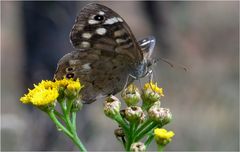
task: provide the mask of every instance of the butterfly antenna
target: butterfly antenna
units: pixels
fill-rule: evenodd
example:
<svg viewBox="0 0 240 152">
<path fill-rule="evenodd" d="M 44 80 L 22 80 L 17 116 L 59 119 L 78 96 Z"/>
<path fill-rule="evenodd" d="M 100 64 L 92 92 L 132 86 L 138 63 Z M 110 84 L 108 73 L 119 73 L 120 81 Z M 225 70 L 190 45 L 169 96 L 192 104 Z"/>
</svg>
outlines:
<svg viewBox="0 0 240 152">
<path fill-rule="evenodd" d="M 185 66 L 175 63 L 172 62 L 174 61 L 170 61 L 170 60 L 159 57 L 153 61 L 153 64 L 155 64 L 159 61 L 161 60 L 162 61 L 166 63 L 172 67 L 172 68 L 177 67 L 184 70 L 186 73 L 188 70 Z"/>
</svg>

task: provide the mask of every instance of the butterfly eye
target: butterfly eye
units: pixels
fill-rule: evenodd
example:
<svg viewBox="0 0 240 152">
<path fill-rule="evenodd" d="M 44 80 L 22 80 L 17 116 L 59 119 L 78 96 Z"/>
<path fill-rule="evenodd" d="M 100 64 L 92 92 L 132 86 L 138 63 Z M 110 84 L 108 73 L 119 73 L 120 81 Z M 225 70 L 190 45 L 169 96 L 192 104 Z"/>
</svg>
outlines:
<svg viewBox="0 0 240 152">
<path fill-rule="evenodd" d="M 99 21 L 100 21 L 104 20 L 104 16 L 102 15 L 96 15 L 95 17 L 94 15 L 94 20 Z"/>
</svg>

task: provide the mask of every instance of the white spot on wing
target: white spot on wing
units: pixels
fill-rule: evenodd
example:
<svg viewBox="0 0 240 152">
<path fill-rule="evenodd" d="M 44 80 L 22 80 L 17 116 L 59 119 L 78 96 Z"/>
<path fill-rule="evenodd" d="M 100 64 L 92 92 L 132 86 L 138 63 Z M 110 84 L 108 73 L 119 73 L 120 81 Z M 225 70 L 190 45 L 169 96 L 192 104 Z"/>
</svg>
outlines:
<svg viewBox="0 0 240 152">
<path fill-rule="evenodd" d="M 105 20 L 104 24 L 108 24 L 109 25 L 119 22 L 119 20 L 115 17 Z"/>
<path fill-rule="evenodd" d="M 89 33 L 84 33 L 83 32 L 82 37 L 87 39 L 91 38 L 92 35 Z"/>
<path fill-rule="evenodd" d="M 117 38 L 119 39 L 116 39 L 117 44 L 118 43 L 122 43 L 127 41 L 128 40 Z"/>
<path fill-rule="evenodd" d="M 108 31 L 104 28 L 98 28 L 97 30 L 96 28 L 96 33 L 100 35 L 103 35 Z"/>
<path fill-rule="evenodd" d="M 91 63 L 85 63 L 87 64 L 83 64 L 82 67 L 82 68 L 86 70 L 90 70 L 91 69 L 90 64 Z"/>
<path fill-rule="evenodd" d="M 100 12 L 97 14 L 102 15 L 104 15 L 106 13 L 102 11 L 98 11 Z"/>
<path fill-rule="evenodd" d="M 90 19 L 89 21 L 88 19 L 88 23 L 91 24 L 98 24 L 100 22 L 95 20 Z"/>
<path fill-rule="evenodd" d="M 123 19 L 119 17 L 117 18 L 119 22 L 123 22 Z"/>
<path fill-rule="evenodd" d="M 86 41 L 82 41 L 84 42 L 81 42 L 81 47 L 86 48 L 90 47 L 90 43 Z"/>
<path fill-rule="evenodd" d="M 115 31 L 114 34 L 115 37 L 119 37 L 123 35 L 125 33 L 124 30 L 117 30 L 119 31 Z"/>
</svg>

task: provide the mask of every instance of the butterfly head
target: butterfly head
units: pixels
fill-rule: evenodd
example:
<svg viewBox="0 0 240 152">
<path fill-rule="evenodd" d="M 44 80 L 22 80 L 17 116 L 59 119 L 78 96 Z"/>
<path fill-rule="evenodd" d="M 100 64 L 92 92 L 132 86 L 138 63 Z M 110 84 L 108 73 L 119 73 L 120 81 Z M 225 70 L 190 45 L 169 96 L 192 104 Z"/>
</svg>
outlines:
<svg viewBox="0 0 240 152">
<path fill-rule="evenodd" d="M 151 66 L 155 63 L 154 60 L 151 59 L 151 56 L 153 52 L 155 45 L 155 41 L 156 43 L 155 37 L 151 36 L 146 37 L 138 41 L 138 44 L 143 55 L 143 59 L 141 63 L 136 65 L 135 70 L 134 69 L 132 75 L 138 79 L 144 77 L 150 73 L 151 73 Z"/>
</svg>

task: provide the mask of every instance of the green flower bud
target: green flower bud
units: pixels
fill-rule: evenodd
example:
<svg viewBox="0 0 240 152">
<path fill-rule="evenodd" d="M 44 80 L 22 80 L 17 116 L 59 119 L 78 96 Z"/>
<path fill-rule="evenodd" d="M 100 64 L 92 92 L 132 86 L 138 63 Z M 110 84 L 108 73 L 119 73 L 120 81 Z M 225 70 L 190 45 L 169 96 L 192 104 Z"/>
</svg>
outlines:
<svg viewBox="0 0 240 152">
<path fill-rule="evenodd" d="M 146 151 L 146 147 L 144 143 L 140 142 L 135 142 L 137 143 L 133 143 L 130 148 L 130 151 L 133 152 L 145 152 Z"/>
<path fill-rule="evenodd" d="M 148 110 L 148 114 L 149 118 L 158 123 L 161 123 L 161 125 L 165 125 L 169 123 L 172 119 L 172 115 L 169 109 L 165 108 L 161 108 L 157 106 L 153 106 Z"/>
<path fill-rule="evenodd" d="M 125 118 L 130 122 L 143 122 L 145 118 L 145 115 L 142 109 L 140 108 L 142 107 L 134 106 L 130 106 L 132 107 L 127 107 L 125 110 Z"/>
<path fill-rule="evenodd" d="M 116 96 L 111 96 L 107 98 L 104 102 L 104 111 L 105 115 L 113 119 L 114 119 L 115 116 L 121 113 L 120 112 L 121 103 L 118 98 L 114 97 Z"/>
<path fill-rule="evenodd" d="M 164 96 L 163 92 L 163 88 L 160 88 L 156 85 L 158 84 L 153 84 L 151 81 L 150 83 L 146 83 L 144 87 L 143 92 L 141 96 L 143 101 L 143 105 L 144 109 L 147 109 L 148 110 L 155 102 L 159 101 L 162 96 Z"/>
<path fill-rule="evenodd" d="M 135 85 L 131 84 L 122 92 L 122 97 L 127 105 L 128 106 L 133 106 L 138 105 L 136 104 L 140 101 L 141 97 L 138 89 Z"/>
<path fill-rule="evenodd" d="M 65 96 L 69 99 L 73 99 L 77 97 L 79 93 L 77 91 L 73 91 L 68 89 L 65 89 L 64 92 Z"/>
<path fill-rule="evenodd" d="M 146 89 L 148 90 L 144 90 L 142 96 L 141 96 L 143 100 L 143 102 L 149 102 L 147 103 L 152 104 L 157 101 L 161 98 L 161 96 L 150 89 Z"/>
<path fill-rule="evenodd" d="M 81 110 L 83 106 L 83 104 L 80 98 L 78 99 L 77 99 L 74 101 L 73 102 L 71 111 L 76 112 Z"/>
</svg>

